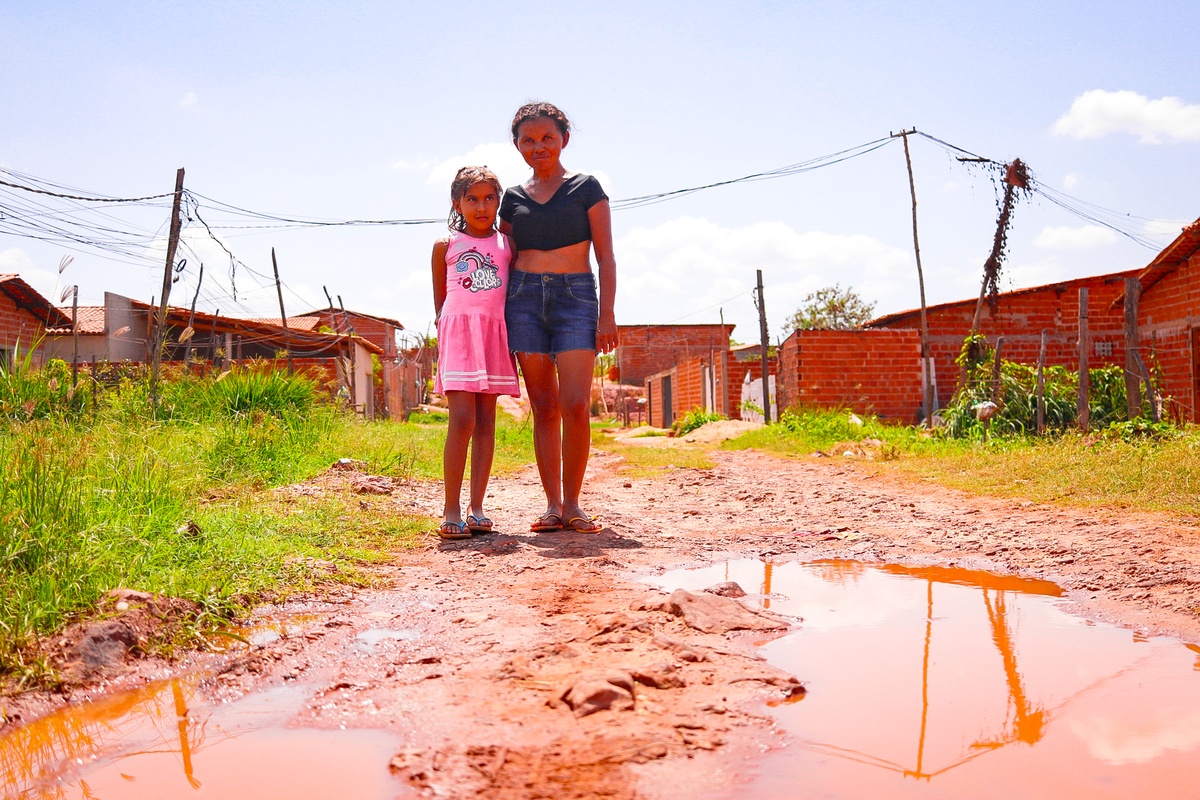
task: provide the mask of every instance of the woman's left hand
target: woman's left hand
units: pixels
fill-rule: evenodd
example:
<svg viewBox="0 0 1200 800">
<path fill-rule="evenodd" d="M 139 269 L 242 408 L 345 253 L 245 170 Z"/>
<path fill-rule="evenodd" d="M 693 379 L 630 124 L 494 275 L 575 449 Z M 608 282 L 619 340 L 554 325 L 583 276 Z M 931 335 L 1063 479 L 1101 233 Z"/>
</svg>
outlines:
<svg viewBox="0 0 1200 800">
<path fill-rule="evenodd" d="M 615 350 L 619 343 L 618 331 L 615 316 L 612 312 L 600 314 L 597 329 L 597 351 L 603 353 L 607 353 Z"/>
</svg>

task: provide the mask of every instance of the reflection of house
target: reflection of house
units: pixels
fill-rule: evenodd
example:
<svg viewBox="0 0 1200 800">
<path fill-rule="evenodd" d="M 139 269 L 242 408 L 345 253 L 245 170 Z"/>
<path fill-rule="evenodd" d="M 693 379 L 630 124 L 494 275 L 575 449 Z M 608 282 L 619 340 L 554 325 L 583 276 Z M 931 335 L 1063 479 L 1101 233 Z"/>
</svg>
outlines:
<svg viewBox="0 0 1200 800">
<path fill-rule="evenodd" d="M 355 407 L 370 418 L 377 413 L 372 380 L 372 356 L 382 356 L 382 348 L 362 337 L 317 331 L 315 322 L 303 321 L 286 329 L 275 321 L 238 319 L 170 306 L 167 316 L 168 332 L 164 355 L 166 361 L 185 361 L 223 367 L 232 362 L 254 359 L 273 362 L 285 370 L 290 359 L 293 369 L 313 376 L 334 391 L 345 386 Z M 79 329 L 72 330 L 70 317 L 63 314 L 57 327 L 47 330 L 46 355 L 71 362 L 77 355 L 80 363 L 113 362 L 147 362 L 150 356 L 151 315 L 157 311 L 144 302 L 106 292 L 104 306 L 78 308 Z M 194 332 L 189 338 L 182 335 L 189 325 Z"/>
<path fill-rule="evenodd" d="M 70 324 L 70 318 L 57 309 L 17 275 L 3 273 L 0 277 L 0 365 L 7 365 L 18 347 L 23 352 L 40 344 L 46 328 Z"/>
</svg>

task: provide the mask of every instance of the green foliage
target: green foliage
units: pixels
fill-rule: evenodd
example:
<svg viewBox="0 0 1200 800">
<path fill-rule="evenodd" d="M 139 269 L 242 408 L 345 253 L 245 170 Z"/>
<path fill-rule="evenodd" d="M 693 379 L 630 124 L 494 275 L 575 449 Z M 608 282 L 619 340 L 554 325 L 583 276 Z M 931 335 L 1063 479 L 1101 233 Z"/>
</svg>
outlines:
<svg viewBox="0 0 1200 800">
<path fill-rule="evenodd" d="M 849 288 L 842 290 L 838 284 L 815 291 L 806 296 L 802 304 L 789 318 L 787 322 L 788 331 L 824 329 L 831 330 L 850 330 L 860 327 L 872 319 L 875 304 L 866 302 L 855 292 Z"/>
<path fill-rule="evenodd" d="M 1106 437 L 1118 439 L 1125 442 L 1152 441 L 1164 441 L 1178 439 L 1184 437 L 1184 432 L 1173 424 L 1165 421 L 1155 422 L 1143 417 L 1139 417 L 1132 420 L 1112 422 L 1104 433 Z"/>
<path fill-rule="evenodd" d="M 18 422 L 55 417 L 77 417 L 85 407 L 86 392 L 71 387 L 71 367 L 59 359 L 53 359 L 40 369 L 34 368 L 34 348 L 22 352 L 18 342 L 9 361 L 0 361 L 0 422 Z"/>
<path fill-rule="evenodd" d="M 672 430 L 678 435 L 685 435 L 710 422 L 718 421 L 726 419 L 722 414 L 707 412 L 701 409 L 694 409 L 672 423 Z"/>
<path fill-rule="evenodd" d="M 978 419 L 976 409 L 979 404 L 993 400 L 993 349 L 979 346 L 983 338 L 977 335 L 966 340 L 957 363 L 968 368 L 966 383 L 959 390 L 951 404 L 939 412 L 945 424 L 944 434 L 958 439 L 982 436 L 983 423 Z M 1037 434 L 1037 406 L 1036 367 L 1002 360 L 999 373 L 998 410 L 989 422 L 989 433 L 998 436 L 1021 436 Z M 1043 369 L 1045 420 L 1046 431 L 1060 433 L 1077 424 L 1078 374 L 1058 366 Z M 1090 370 L 1089 416 L 1091 428 L 1102 429 L 1126 417 L 1124 371 L 1117 365 Z"/>
</svg>

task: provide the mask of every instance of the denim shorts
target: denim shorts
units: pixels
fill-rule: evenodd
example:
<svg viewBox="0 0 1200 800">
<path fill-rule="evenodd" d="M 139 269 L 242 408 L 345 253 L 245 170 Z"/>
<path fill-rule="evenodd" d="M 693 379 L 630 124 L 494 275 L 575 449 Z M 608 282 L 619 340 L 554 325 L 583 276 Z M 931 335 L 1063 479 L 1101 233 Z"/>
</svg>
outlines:
<svg viewBox="0 0 1200 800">
<path fill-rule="evenodd" d="M 553 355 L 572 350 L 595 350 L 599 307 L 595 275 L 590 272 L 557 274 L 525 272 L 510 270 L 505 312 L 509 349 L 518 353 L 536 353 Z"/>
</svg>

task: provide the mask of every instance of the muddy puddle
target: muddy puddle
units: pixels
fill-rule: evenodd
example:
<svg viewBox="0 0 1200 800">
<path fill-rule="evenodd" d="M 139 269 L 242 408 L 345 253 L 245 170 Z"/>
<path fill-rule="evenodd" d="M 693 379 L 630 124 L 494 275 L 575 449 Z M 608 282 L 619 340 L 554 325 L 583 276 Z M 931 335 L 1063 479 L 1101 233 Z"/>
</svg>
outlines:
<svg viewBox="0 0 1200 800">
<path fill-rule="evenodd" d="M 954 568 L 885 566 L 846 561 L 775 564 L 745 559 L 704 569 L 668 573 L 648 581 L 664 588 L 699 590 L 724 581 L 736 581 L 760 607 L 803 618 L 797 632 L 762 645 L 767 660 L 804 680 L 808 693 L 772 709 L 791 745 L 768 755 L 748 779 L 744 797 L 903 798 L 1129 798 L 1200 797 L 1200 646 L 1094 623 L 1067 613 L 1056 584 Z"/>
<path fill-rule="evenodd" d="M 55 713 L 0 738 L 0 794 L 5 800 L 163 800 L 167 798 L 252 798 L 285 797 L 299 800 L 347 797 L 385 800 L 407 795 L 386 769 L 387 762 L 401 740 L 381 731 L 292 729 L 286 724 L 312 693 L 312 687 L 291 685 L 252 695 L 234 703 L 209 705 L 197 698 L 197 679 L 178 679 L 156 683 Z"/>
</svg>

